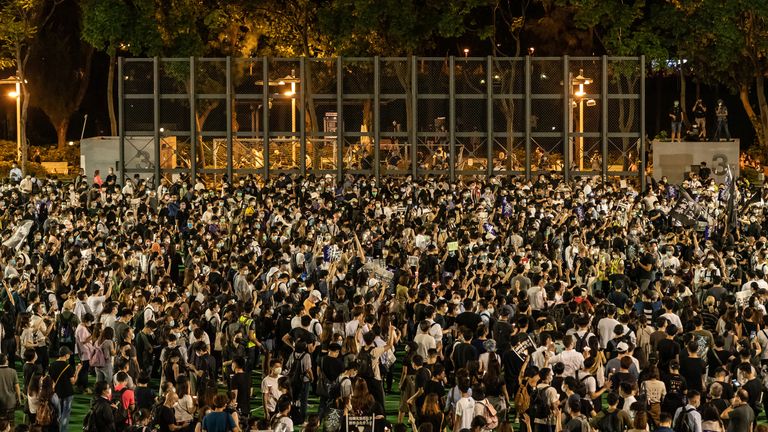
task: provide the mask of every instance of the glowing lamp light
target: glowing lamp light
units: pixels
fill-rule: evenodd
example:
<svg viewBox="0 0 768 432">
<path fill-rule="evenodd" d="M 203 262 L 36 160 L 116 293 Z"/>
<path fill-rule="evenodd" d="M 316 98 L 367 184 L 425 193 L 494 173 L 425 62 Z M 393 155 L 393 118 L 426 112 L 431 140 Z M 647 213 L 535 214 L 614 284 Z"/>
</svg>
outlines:
<svg viewBox="0 0 768 432">
<path fill-rule="evenodd" d="M 294 96 L 295 94 L 296 93 L 292 90 L 288 90 L 283 93 L 283 94 L 288 97 Z"/>
<path fill-rule="evenodd" d="M 17 98 L 18 96 L 18 92 L 14 91 L 12 91 L 7 94 L 7 95 L 12 98 Z"/>
</svg>

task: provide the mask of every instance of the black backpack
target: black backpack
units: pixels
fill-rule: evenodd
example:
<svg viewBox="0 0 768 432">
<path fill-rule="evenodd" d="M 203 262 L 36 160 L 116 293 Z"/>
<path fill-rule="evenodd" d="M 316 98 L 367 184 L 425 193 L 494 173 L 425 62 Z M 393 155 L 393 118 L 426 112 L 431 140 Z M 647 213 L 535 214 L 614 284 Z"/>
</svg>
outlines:
<svg viewBox="0 0 768 432">
<path fill-rule="evenodd" d="M 330 406 L 337 400 L 341 397 L 342 391 L 342 385 L 344 381 L 351 381 L 351 377 L 341 377 L 330 384 L 328 391 L 328 402 Z"/>
<path fill-rule="evenodd" d="M 611 413 L 606 411 L 604 417 L 600 419 L 597 425 L 597 429 L 601 432 L 622 432 L 620 421 L 618 417 L 618 410 Z"/>
<path fill-rule="evenodd" d="M 373 359 L 372 352 L 373 348 L 363 348 L 358 355 L 357 359 L 358 363 L 358 376 L 370 379 L 374 378 L 373 363 Z"/>
<path fill-rule="evenodd" d="M 288 367 L 288 374 L 289 382 L 291 387 L 292 395 L 297 400 L 303 389 L 304 380 L 303 379 L 306 372 L 302 365 L 303 357 L 309 354 L 305 352 L 297 356 L 296 353 L 292 354 L 291 361 Z"/>
<path fill-rule="evenodd" d="M 583 353 L 584 348 L 588 346 L 590 332 L 587 330 L 583 336 L 579 336 L 578 332 L 572 333 L 575 340 L 575 344 L 574 348 L 578 353 Z"/>
<path fill-rule="evenodd" d="M 531 407 L 533 411 L 534 418 L 539 419 L 546 419 L 550 417 L 551 413 L 551 406 L 547 396 L 547 390 L 552 386 L 548 386 L 541 388 L 537 388 L 534 392 L 534 397 L 532 401 Z"/>
<path fill-rule="evenodd" d="M 676 420 L 673 429 L 676 432 L 693 432 L 694 428 L 691 422 L 690 417 L 690 413 L 696 409 L 690 408 L 688 409 L 683 409 Z"/>
</svg>

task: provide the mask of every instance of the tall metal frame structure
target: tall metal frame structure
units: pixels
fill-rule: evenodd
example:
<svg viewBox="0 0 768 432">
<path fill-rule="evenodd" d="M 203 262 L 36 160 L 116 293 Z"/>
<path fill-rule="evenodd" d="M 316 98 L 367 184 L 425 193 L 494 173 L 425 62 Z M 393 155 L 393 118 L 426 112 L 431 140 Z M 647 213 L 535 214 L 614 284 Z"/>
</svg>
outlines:
<svg viewBox="0 0 768 432">
<path fill-rule="evenodd" d="M 645 184 L 645 57 L 563 57 L 507 58 L 487 57 L 329 58 L 120 58 L 118 62 L 119 172 L 122 178 L 136 174 L 156 178 L 176 174 L 189 174 L 193 180 L 199 176 L 229 176 L 252 174 L 267 177 L 283 173 L 326 175 L 363 174 L 375 177 L 394 175 L 443 175 L 453 181 L 462 176 L 520 175 L 530 178 L 539 174 L 557 172 L 570 179 L 575 176 L 636 177 Z M 590 77 L 588 87 L 574 85 L 576 74 Z"/>
</svg>

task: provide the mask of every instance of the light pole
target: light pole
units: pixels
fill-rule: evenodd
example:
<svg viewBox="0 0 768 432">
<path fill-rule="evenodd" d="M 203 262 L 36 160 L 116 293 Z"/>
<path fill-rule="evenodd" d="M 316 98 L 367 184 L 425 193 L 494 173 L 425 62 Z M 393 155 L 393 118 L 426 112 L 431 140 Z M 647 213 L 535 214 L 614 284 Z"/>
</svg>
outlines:
<svg viewBox="0 0 768 432">
<path fill-rule="evenodd" d="M 296 123 L 296 84 L 301 81 L 295 77 L 295 69 L 292 69 L 290 75 L 283 78 L 277 83 L 280 85 L 290 84 L 290 90 L 285 91 L 283 94 L 291 98 L 291 151 L 293 164 L 296 164 L 296 147 L 295 143 Z"/>
<path fill-rule="evenodd" d="M 572 79 L 572 86 L 578 86 L 578 89 L 572 94 L 578 102 L 579 113 L 578 146 L 574 154 L 578 161 L 579 171 L 583 171 L 583 163 L 584 159 L 583 155 L 584 145 L 584 139 L 583 135 L 584 131 L 584 125 L 583 121 L 584 115 L 584 105 L 586 93 L 584 90 L 584 86 L 592 83 L 594 81 L 590 78 L 583 77 L 583 69 L 580 68 L 579 75 Z"/>
<path fill-rule="evenodd" d="M 22 141 L 21 118 L 21 99 L 22 95 L 21 88 L 21 80 L 17 77 L 13 76 L 5 79 L 0 80 L 0 85 L 6 85 L 15 84 L 15 91 L 8 92 L 8 96 L 16 99 L 16 123 L 17 145 L 17 159 L 21 166 L 22 171 L 26 170 L 22 163 Z"/>
</svg>

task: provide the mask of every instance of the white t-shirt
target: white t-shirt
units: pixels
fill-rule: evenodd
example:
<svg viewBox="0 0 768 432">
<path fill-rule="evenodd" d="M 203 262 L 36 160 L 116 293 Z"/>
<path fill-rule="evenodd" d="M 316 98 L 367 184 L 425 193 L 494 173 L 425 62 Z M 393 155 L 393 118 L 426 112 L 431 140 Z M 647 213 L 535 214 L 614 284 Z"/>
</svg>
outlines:
<svg viewBox="0 0 768 432">
<path fill-rule="evenodd" d="M 456 414 L 457 418 L 462 418 L 458 426 L 459 430 L 464 429 L 470 429 L 473 418 L 474 420 L 475 400 L 471 397 L 463 397 L 456 403 Z"/>
<path fill-rule="evenodd" d="M 607 344 L 613 336 L 613 331 L 616 326 L 620 324 L 618 321 L 613 318 L 606 317 L 601 319 L 598 323 L 598 330 L 600 341 L 601 346 L 604 350 L 607 346 Z"/>
</svg>

